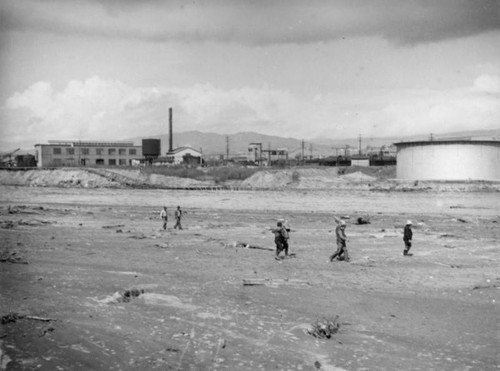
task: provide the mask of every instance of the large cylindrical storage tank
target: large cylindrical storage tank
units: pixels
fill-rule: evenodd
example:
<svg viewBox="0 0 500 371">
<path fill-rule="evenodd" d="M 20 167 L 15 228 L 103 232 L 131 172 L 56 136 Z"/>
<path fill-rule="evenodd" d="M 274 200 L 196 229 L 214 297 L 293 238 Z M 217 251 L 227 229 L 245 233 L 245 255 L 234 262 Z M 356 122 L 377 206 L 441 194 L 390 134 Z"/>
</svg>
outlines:
<svg viewBox="0 0 500 371">
<path fill-rule="evenodd" d="M 160 139 L 143 139 L 142 142 L 142 150 L 143 156 L 148 157 L 158 157 L 161 153 L 161 143 Z"/>
<path fill-rule="evenodd" d="M 406 142 L 394 143 L 397 147 L 397 178 L 412 180 L 500 180 L 500 141 L 488 140 L 434 140 L 432 141 Z"/>
</svg>

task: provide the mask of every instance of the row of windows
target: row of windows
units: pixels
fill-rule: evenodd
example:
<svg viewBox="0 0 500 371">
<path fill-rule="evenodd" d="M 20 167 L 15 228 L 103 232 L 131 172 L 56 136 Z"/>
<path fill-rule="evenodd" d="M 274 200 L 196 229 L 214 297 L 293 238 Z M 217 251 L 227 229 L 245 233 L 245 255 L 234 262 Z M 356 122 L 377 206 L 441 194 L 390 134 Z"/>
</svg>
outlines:
<svg viewBox="0 0 500 371">
<path fill-rule="evenodd" d="M 67 155 L 75 155 L 75 147 L 67 147 L 65 153 Z M 56 147 L 52 149 L 54 155 L 62 155 L 62 148 Z M 117 155 L 117 148 L 109 148 L 107 152 L 108 155 Z M 81 155 L 90 155 L 90 148 L 81 148 Z M 103 148 L 95 148 L 95 155 L 103 155 L 105 151 Z M 138 151 L 134 148 L 128 148 L 128 155 L 136 155 Z M 127 155 L 127 149 L 120 148 L 118 151 L 118 155 Z"/>
<path fill-rule="evenodd" d="M 52 165 L 55 166 L 70 165 L 74 165 L 74 161 L 69 160 L 67 161 L 63 161 L 63 159 L 60 159 L 56 158 L 52 160 Z M 106 161 L 103 159 L 96 159 L 94 163 L 93 163 L 88 159 L 81 159 L 81 165 L 93 165 L 91 164 L 100 165 L 105 165 Z M 108 161 L 107 165 L 124 165 L 122 166 L 128 165 L 127 160 L 125 159 L 112 159 L 108 159 Z"/>
</svg>

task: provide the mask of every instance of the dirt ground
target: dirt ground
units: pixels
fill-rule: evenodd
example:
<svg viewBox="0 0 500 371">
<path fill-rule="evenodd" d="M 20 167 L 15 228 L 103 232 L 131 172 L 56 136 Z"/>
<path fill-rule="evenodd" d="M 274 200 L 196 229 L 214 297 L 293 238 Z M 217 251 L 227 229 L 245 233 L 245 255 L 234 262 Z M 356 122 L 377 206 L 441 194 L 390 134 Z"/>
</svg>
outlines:
<svg viewBox="0 0 500 371">
<path fill-rule="evenodd" d="M 195 191 L 52 188 L 0 186 L 0 316 L 0 370 L 499 370 L 500 230 L 500 197 L 498 192 L 380 192 L 339 190 L 239 191 Z M 290 259 L 275 261 L 272 228 L 282 216 L 291 222 Z M 327 262 L 334 249 L 334 216 L 346 218 L 350 262 Z M 307 332 L 315 321 L 338 317 L 339 331 L 329 339 L 318 339 Z M 403 257 L 402 226 L 407 219 L 414 221 L 413 257 Z M 182 230 L 173 230 L 173 210 L 179 204 L 186 212 Z M 168 230 L 162 232 L 159 213 L 163 204 L 169 207 Z M 370 224 L 356 225 L 357 217 L 370 217 Z"/>
</svg>

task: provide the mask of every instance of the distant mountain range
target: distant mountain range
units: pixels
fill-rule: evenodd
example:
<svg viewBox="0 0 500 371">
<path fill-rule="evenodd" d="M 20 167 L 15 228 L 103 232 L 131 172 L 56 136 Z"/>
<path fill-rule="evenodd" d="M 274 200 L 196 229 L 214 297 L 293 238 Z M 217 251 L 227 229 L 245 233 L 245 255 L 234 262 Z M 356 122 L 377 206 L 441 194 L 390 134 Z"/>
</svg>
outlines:
<svg viewBox="0 0 500 371">
<path fill-rule="evenodd" d="M 173 132 L 173 148 L 184 146 L 190 146 L 201 151 L 206 155 L 225 155 L 229 152 L 230 157 L 247 154 L 249 143 L 261 143 L 263 149 L 274 149 L 287 148 L 291 157 L 303 151 L 306 156 L 326 156 L 335 154 L 335 149 L 349 147 L 356 152 L 361 144 L 363 151 L 368 147 L 377 148 L 384 146 L 388 146 L 396 142 L 403 141 L 430 140 L 430 135 L 421 135 L 402 137 L 357 137 L 341 139 L 320 138 L 304 141 L 299 139 L 265 135 L 253 132 L 244 132 L 228 135 L 195 131 Z M 499 129 L 456 132 L 434 135 L 432 139 L 495 139 L 500 140 L 500 127 Z M 142 139 L 156 138 L 161 140 L 161 151 L 164 155 L 169 149 L 169 142 L 168 133 L 144 138 L 133 138 L 127 139 L 140 146 Z"/>
</svg>

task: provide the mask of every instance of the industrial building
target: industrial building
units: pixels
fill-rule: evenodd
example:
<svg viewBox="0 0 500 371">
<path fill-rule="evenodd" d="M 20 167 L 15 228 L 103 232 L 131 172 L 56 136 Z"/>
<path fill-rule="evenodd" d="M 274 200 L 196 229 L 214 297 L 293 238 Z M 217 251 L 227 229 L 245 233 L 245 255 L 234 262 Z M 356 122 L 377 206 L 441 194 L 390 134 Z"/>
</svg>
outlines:
<svg viewBox="0 0 500 371">
<path fill-rule="evenodd" d="M 264 149 L 262 147 L 262 143 L 249 143 L 248 150 L 247 161 L 262 165 L 269 166 L 274 162 L 288 162 L 288 149 L 286 148 L 270 149 L 272 148 Z"/>
<path fill-rule="evenodd" d="M 154 162 L 155 165 L 178 165 L 182 164 L 191 165 L 201 165 L 203 161 L 201 152 L 189 146 L 182 146 L 168 152 L 165 157 L 160 157 L 156 160 Z"/>
<path fill-rule="evenodd" d="M 119 142 L 79 141 L 49 141 L 49 144 L 35 144 L 37 167 L 79 166 L 105 165 L 118 166 L 125 166 L 132 165 L 133 160 L 142 159 L 142 146 L 135 146 L 133 142 Z"/>
<path fill-rule="evenodd" d="M 496 140 L 436 140 L 395 143 L 397 150 L 397 178 L 412 180 L 500 180 L 500 141 Z"/>
</svg>

